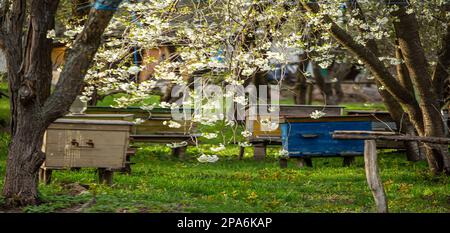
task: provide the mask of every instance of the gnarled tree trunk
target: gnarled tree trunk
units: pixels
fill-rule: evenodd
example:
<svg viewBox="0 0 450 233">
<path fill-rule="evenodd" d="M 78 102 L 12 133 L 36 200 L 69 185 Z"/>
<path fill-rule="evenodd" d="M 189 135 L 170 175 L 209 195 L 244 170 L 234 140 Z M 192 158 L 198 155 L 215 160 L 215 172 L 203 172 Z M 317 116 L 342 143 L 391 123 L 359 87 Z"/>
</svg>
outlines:
<svg viewBox="0 0 450 233">
<path fill-rule="evenodd" d="M 65 114 L 80 91 L 83 84 L 83 78 L 87 71 L 100 44 L 103 32 L 114 14 L 114 10 L 100 10 L 92 9 L 84 29 L 76 39 L 66 58 L 65 65 L 55 89 L 51 95 L 50 88 L 52 76 L 52 65 L 51 60 L 52 40 L 47 38 L 48 31 L 54 28 L 55 16 L 59 0 L 34 0 L 28 5 L 26 0 L 12 1 L 11 6 L 5 6 L 1 19 L 0 44 L 6 51 L 11 109 L 11 143 L 9 147 L 5 180 L 2 192 L 7 204 L 17 206 L 39 203 L 38 188 L 38 171 L 46 155 L 42 152 L 43 136 L 47 127 L 55 120 Z"/>
<path fill-rule="evenodd" d="M 418 32 L 419 26 L 414 14 L 406 14 L 406 7 L 409 3 L 405 0 L 401 0 L 396 3 L 399 4 L 399 9 L 392 15 L 397 18 L 394 21 L 394 26 L 402 55 L 412 84 L 417 92 L 417 98 L 413 92 L 404 87 L 404 83 L 394 78 L 387 68 L 380 60 L 375 52 L 368 48 L 356 42 L 352 36 L 345 30 L 337 25 L 329 16 L 323 16 L 323 22 L 331 25 L 328 31 L 340 44 L 346 48 L 359 59 L 360 59 L 394 100 L 399 103 L 402 108 L 408 115 L 410 121 L 420 136 L 445 137 L 444 123 L 440 112 L 441 102 L 438 98 L 439 96 L 436 92 L 432 80 L 439 80 L 430 75 L 428 65 Z M 448 155 L 448 149 L 427 143 L 425 144 L 426 150 L 426 156 L 429 166 L 431 172 L 437 175 L 443 173 L 450 174 L 450 159 Z M 321 10 L 319 4 L 302 2 L 302 6 L 309 12 L 317 13 Z M 445 56 L 445 52 L 440 57 L 440 61 Z M 445 75 L 447 72 L 439 72 Z"/>
</svg>

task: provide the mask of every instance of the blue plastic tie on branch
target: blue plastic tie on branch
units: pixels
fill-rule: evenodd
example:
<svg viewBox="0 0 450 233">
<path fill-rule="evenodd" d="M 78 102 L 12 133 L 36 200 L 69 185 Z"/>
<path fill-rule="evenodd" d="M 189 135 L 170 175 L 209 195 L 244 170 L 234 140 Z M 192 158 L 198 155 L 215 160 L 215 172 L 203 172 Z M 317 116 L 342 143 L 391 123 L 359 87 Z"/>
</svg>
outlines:
<svg viewBox="0 0 450 233">
<path fill-rule="evenodd" d="M 123 0 L 96 0 L 95 5 L 94 3 L 94 8 L 97 10 L 106 10 L 115 11 L 117 10 L 119 6 L 122 1 Z"/>
</svg>

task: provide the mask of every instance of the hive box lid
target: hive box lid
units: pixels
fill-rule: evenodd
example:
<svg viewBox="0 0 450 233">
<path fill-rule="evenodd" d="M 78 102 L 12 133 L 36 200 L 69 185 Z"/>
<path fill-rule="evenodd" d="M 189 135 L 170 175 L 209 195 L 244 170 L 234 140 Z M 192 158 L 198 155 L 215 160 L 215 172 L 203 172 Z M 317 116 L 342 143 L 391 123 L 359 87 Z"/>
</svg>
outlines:
<svg viewBox="0 0 450 233">
<path fill-rule="evenodd" d="M 69 119 L 88 119 L 107 120 L 121 120 L 130 121 L 134 119 L 134 114 L 70 114 L 66 115 L 62 118 Z"/>
<path fill-rule="evenodd" d="M 377 116 L 366 114 L 368 115 L 337 116 L 324 116 L 317 119 L 314 119 L 310 117 L 300 117 L 288 116 L 284 116 L 280 118 L 280 123 L 286 123 L 305 122 L 344 122 L 359 121 L 357 122 L 366 121 L 376 122 L 385 121 L 391 121 L 393 120 L 389 119 L 383 117 L 381 118 Z"/>
<path fill-rule="evenodd" d="M 118 120 L 100 120 L 80 119 L 59 119 L 54 122 L 54 123 L 63 124 L 82 124 L 101 125 L 127 125 L 131 126 L 135 124 L 133 123 L 128 121 Z"/>
<path fill-rule="evenodd" d="M 87 112 L 100 111 L 105 111 L 124 112 L 149 112 L 146 110 L 144 110 L 139 107 L 133 107 L 135 106 L 123 108 L 116 108 L 105 106 L 89 106 L 86 111 Z M 152 113 L 171 113 L 171 108 L 166 108 L 156 107 L 149 111 Z M 187 109 L 194 110 L 194 109 L 189 107 L 181 106 L 180 109 Z"/>
<path fill-rule="evenodd" d="M 123 118 L 132 117 L 135 115 L 131 114 L 68 114 L 63 117 L 66 117 L 76 118 L 78 117 L 82 118 L 83 117 L 96 117 L 113 118 Z"/>
<path fill-rule="evenodd" d="M 277 107 L 279 111 L 278 112 L 280 116 L 307 116 L 316 110 L 323 111 L 330 115 L 342 115 L 345 108 L 344 106 L 330 105 L 273 105 L 261 104 L 257 105 L 252 103 L 246 111 L 246 115 L 248 116 L 252 114 L 250 109 L 252 108 L 256 111 L 254 113 L 258 112 L 260 116 L 267 113 L 260 113 L 260 108 L 268 108 L 268 106 Z"/>
<path fill-rule="evenodd" d="M 345 106 L 335 105 L 304 105 L 286 104 L 279 104 L 278 106 L 285 108 L 290 108 L 290 107 L 294 108 L 299 107 L 314 107 L 314 108 L 318 107 L 335 108 L 345 108 Z M 248 106 L 266 106 L 269 104 L 251 104 Z M 272 106 L 271 104 L 270 106 Z"/>
</svg>

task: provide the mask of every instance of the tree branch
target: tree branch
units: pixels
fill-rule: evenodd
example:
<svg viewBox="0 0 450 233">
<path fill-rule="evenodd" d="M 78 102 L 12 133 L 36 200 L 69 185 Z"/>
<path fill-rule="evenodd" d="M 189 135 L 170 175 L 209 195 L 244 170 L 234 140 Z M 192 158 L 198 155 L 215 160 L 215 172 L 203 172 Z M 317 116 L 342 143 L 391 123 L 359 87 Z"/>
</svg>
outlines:
<svg viewBox="0 0 450 233">
<path fill-rule="evenodd" d="M 422 131 L 423 127 L 421 127 L 423 120 L 420 112 L 420 108 L 416 100 L 412 89 L 406 89 L 396 80 L 382 62 L 378 59 L 379 51 L 376 42 L 373 40 L 369 40 L 366 47 L 359 44 L 344 30 L 341 28 L 327 16 L 324 17 L 325 22 L 331 24 L 330 33 L 337 41 L 362 61 L 376 78 L 377 86 L 383 85 L 385 89 L 379 91 L 385 101 L 389 111 L 394 114 L 392 117 L 401 123 L 399 119 L 403 118 L 402 104 L 405 107 L 412 122 L 419 126 L 418 131 Z M 320 9 L 318 3 L 303 3 L 304 8 L 313 13 L 318 13 Z M 362 20 L 366 21 L 362 11 L 357 1 L 353 1 L 350 8 L 359 11 L 358 17 Z"/>
<path fill-rule="evenodd" d="M 389 71 L 373 52 L 369 49 L 358 43 L 343 29 L 336 24 L 330 17 L 324 15 L 323 19 L 327 24 L 331 24 L 331 26 L 328 30 L 329 32 L 337 41 L 351 52 L 366 65 L 380 83 L 398 100 L 403 104 L 408 105 L 416 105 L 417 103 L 415 99 L 413 94 L 403 88 L 397 80 L 391 75 Z M 318 3 L 308 3 L 302 2 L 304 8 L 312 13 L 319 13 L 320 9 Z"/>
<path fill-rule="evenodd" d="M 23 66 L 24 72 L 24 76 L 21 82 L 21 88 L 27 88 L 23 85 L 23 81 L 31 84 L 29 92 L 27 93 L 36 93 L 36 99 L 39 105 L 45 101 L 50 94 L 52 75 L 52 63 L 51 58 L 52 44 L 52 40 L 47 38 L 48 31 L 54 28 L 56 12 L 59 4 L 59 0 L 32 0 L 30 8 L 30 17 L 27 35 L 25 39 L 24 56 Z M 34 95 L 30 95 L 27 97 L 31 97 Z M 30 102 L 32 99 L 28 99 Z"/>
<path fill-rule="evenodd" d="M 48 99 L 45 104 L 43 110 L 44 115 L 49 124 L 59 117 L 67 112 L 70 106 L 80 92 L 83 85 L 83 80 L 100 45 L 102 36 L 104 32 L 115 12 L 114 10 L 98 10 L 93 8 L 90 13 L 88 20 L 83 30 L 78 36 L 68 54 L 62 71 L 54 92 Z"/>
</svg>

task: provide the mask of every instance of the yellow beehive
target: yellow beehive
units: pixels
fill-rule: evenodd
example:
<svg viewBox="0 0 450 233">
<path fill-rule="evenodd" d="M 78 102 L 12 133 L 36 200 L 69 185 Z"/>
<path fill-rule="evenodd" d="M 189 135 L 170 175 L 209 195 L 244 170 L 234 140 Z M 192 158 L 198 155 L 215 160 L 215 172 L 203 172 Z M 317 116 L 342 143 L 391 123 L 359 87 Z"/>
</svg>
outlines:
<svg viewBox="0 0 450 233">
<path fill-rule="evenodd" d="M 326 106 L 304 105 L 279 105 L 279 117 L 289 116 L 304 117 L 308 117 L 312 112 L 317 111 L 315 110 L 324 112 L 328 116 L 339 116 L 343 114 L 344 107 L 338 106 Z M 267 127 L 262 127 L 262 122 L 267 119 L 270 119 L 270 115 L 258 114 L 256 120 L 251 120 L 247 111 L 246 122 L 247 129 L 253 134 L 250 139 L 263 138 L 269 137 L 272 138 L 281 138 L 281 131 L 279 125 L 275 125 L 271 128 Z M 260 104 L 256 107 L 259 108 Z"/>
</svg>

